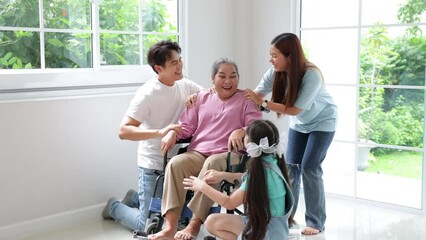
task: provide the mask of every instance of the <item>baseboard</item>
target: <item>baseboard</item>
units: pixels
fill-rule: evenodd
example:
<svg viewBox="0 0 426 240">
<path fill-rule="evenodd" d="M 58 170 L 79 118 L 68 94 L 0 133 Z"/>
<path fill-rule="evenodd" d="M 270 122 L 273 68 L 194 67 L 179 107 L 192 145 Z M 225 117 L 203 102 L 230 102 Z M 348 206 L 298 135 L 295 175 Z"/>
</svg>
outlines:
<svg viewBox="0 0 426 240">
<path fill-rule="evenodd" d="M 28 221 L 22 222 L 15 224 L 5 226 L 0 228 L 0 240 L 11 240 L 20 239 L 41 234 L 55 229 L 63 228 L 90 221 L 94 220 L 98 220 L 101 216 L 100 214 L 105 204 L 99 204 L 83 208 L 52 215 Z"/>
</svg>

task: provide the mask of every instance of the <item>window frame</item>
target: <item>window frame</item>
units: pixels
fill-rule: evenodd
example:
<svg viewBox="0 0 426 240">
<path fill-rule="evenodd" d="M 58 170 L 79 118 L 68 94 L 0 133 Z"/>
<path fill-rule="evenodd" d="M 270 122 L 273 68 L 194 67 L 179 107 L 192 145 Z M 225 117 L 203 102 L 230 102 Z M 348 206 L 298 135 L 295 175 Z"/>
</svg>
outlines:
<svg viewBox="0 0 426 240">
<path fill-rule="evenodd" d="M 376 204 L 382 207 L 384 206 L 408 212 L 420 213 L 424 215 L 426 214 L 426 138 L 426 119 L 424 119 L 423 128 L 423 148 L 397 145 L 390 145 L 377 143 L 371 144 L 366 144 L 358 142 L 358 134 L 355 135 L 353 140 L 334 139 L 332 145 L 335 143 L 345 145 L 352 145 L 356 148 L 361 145 L 402 150 L 421 152 L 423 153 L 422 182 L 420 201 L 421 207 L 417 208 L 395 204 L 394 203 L 378 202 Z M 357 69 L 357 82 L 353 84 L 326 83 L 327 86 L 334 87 L 345 87 L 356 88 L 357 95 L 356 98 L 356 112 L 355 131 L 358 132 L 359 110 L 359 92 L 361 87 L 376 87 L 402 89 L 417 90 L 426 90 L 426 84 L 423 86 L 399 85 L 374 85 L 362 84 L 359 82 L 360 70 L 360 65 L 358 62 Z M 302 17 L 302 0 L 292 5 L 292 14 L 291 18 L 292 22 L 292 26 L 291 30 L 298 36 L 303 38 L 302 33 L 304 31 L 319 30 L 336 29 L 341 27 L 307 27 L 303 28 L 301 23 Z M 353 189 L 351 195 L 347 195 L 347 197 L 366 202 L 374 202 L 378 200 L 366 199 L 360 200 L 357 190 L 359 184 L 357 180 L 356 167 L 355 157 L 358 155 L 358 150 L 354 151 L 355 156 L 346 155 L 345 158 L 350 158 L 354 157 L 354 166 L 355 172 L 353 186 L 345 186 Z M 356 28 L 358 32 L 358 44 L 361 40 L 362 30 L 370 27 L 374 25 L 362 24 L 360 19 L 358 19 L 358 24 L 355 26 L 350 26 L 345 28 Z M 405 24 L 382 24 L 387 27 L 402 26 L 410 26 L 417 25 L 424 26 L 425 23 L 416 24 L 410 23 Z M 426 98 L 425 96 L 424 107 L 424 111 L 426 115 Z M 358 46 L 358 61 L 359 63 L 360 53 L 360 49 Z M 335 193 L 325 192 L 328 194 L 340 195 L 340 193 Z M 362 2 L 367 0 L 359 0 L 359 5 L 362 6 Z M 341 171 L 341 169 L 333 169 L 336 171 Z M 341 194 L 341 196 L 345 196 L 345 194 Z M 361 6 L 359 11 L 362 11 Z"/>
</svg>

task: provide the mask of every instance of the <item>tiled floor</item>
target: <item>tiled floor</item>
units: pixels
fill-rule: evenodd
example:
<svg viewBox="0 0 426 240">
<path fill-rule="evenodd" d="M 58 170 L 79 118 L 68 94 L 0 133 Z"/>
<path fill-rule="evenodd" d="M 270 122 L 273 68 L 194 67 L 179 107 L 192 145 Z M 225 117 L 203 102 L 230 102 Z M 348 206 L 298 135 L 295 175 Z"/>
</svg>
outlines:
<svg viewBox="0 0 426 240">
<path fill-rule="evenodd" d="M 351 201 L 333 198 L 327 198 L 327 213 L 328 215 L 325 232 L 315 236 L 304 236 L 300 234 L 300 230 L 303 226 L 303 214 L 304 208 L 303 203 L 299 208 L 296 219 L 300 224 L 299 230 L 291 230 L 292 235 L 289 239 L 296 240 L 397 240 L 426 240 L 426 216 L 398 212 L 398 211 L 380 208 L 369 205 L 355 203 Z M 99 217 L 99 221 L 82 223 L 76 226 L 71 226 L 65 229 L 59 229 L 40 235 L 28 237 L 24 239 L 39 240 L 72 240 L 76 239 L 81 240 L 123 240 L 133 239 L 131 231 L 110 220 L 103 220 Z M 206 233 L 204 229 L 197 239 L 202 240 Z"/>
</svg>

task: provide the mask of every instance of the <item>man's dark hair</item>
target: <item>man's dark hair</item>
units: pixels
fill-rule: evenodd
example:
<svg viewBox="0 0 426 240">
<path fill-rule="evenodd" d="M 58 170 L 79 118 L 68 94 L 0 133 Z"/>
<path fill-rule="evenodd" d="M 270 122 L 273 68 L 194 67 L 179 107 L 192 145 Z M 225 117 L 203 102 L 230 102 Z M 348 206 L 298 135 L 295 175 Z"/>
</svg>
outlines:
<svg viewBox="0 0 426 240">
<path fill-rule="evenodd" d="M 177 43 L 170 40 L 162 40 L 151 46 L 148 52 L 147 56 L 147 60 L 149 64 L 156 73 L 159 73 L 155 70 L 154 66 L 157 65 L 164 67 L 167 60 L 171 59 L 171 54 L 173 50 L 177 52 L 179 54 L 181 53 L 181 49 L 179 45 Z"/>
</svg>

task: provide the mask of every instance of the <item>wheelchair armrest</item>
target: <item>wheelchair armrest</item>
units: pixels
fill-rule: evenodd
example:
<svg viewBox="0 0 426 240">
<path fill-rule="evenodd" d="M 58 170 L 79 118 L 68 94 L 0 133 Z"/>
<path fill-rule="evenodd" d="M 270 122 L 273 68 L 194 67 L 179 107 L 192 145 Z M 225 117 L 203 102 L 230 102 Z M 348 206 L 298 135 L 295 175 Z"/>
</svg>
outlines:
<svg viewBox="0 0 426 240">
<path fill-rule="evenodd" d="M 187 138 L 178 140 L 177 140 L 176 144 L 181 143 L 190 143 L 192 139 L 192 137 Z"/>
<path fill-rule="evenodd" d="M 191 141 L 192 137 L 184 139 L 182 139 L 177 141 L 173 148 L 168 151 L 164 156 L 164 170 L 167 163 L 169 158 L 170 159 L 174 156 L 180 154 L 184 152 L 186 152 L 188 146 Z"/>
<path fill-rule="evenodd" d="M 189 138 L 178 140 L 175 145 L 174 148 L 178 149 L 177 153 L 175 155 L 185 152 L 186 152 L 186 150 L 188 146 L 192 139 L 192 137 L 189 137 Z"/>
<path fill-rule="evenodd" d="M 234 173 L 244 173 L 246 170 L 247 161 L 251 158 L 250 157 L 248 154 L 243 154 L 245 155 L 242 155 L 238 164 L 236 165 L 232 165 L 228 166 L 228 171 Z"/>
</svg>

